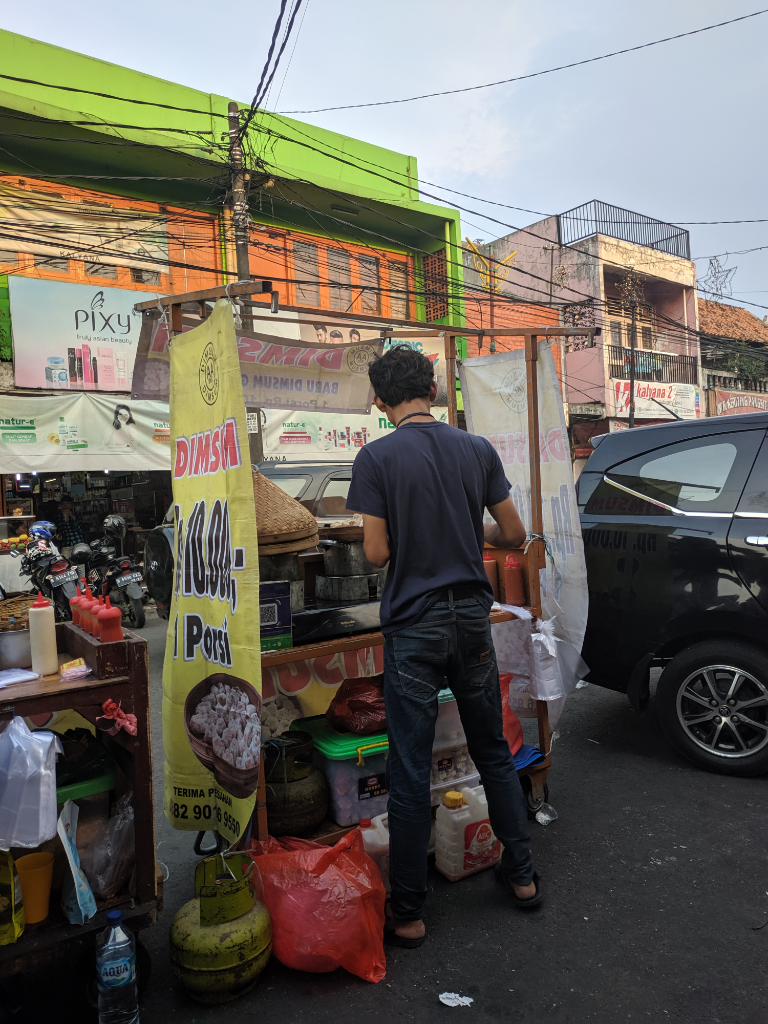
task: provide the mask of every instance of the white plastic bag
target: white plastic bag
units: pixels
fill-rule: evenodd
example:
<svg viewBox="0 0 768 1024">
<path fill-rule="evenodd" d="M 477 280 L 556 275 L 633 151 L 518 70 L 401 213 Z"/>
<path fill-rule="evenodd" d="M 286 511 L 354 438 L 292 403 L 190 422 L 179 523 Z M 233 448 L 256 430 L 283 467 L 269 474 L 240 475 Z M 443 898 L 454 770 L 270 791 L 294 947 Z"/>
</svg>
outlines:
<svg viewBox="0 0 768 1024">
<path fill-rule="evenodd" d="M 60 739 L 52 732 L 45 730 L 31 732 L 22 718 L 16 715 L 0 735 L 0 850 L 7 850 L 13 847 L 34 848 L 55 835 L 57 827 L 56 774 L 56 755 L 64 753 Z"/>
<path fill-rule="evenodd" d="M 132 793 L 128 792 L 115 803 L 104 833 L 94 842 L 91 876 L 94 891 L 101 899 L 107 899 L 117 894 L 129 880 L 133 869 L 135 858 L 134 811 L 131 801 Z"/>
<path fill-rule="evenodd" d="M 537 622 L 537 632 L 530 634 L 533 653 L 533 673 L 530 686 L 531 695 L 538 700 L 555 701 L 565 697 L 575 686 L 578 680 L 590 671 L 578 651 L 570 642 L 556 637 L 554 631 L 554 618 Z"/>
</svg>

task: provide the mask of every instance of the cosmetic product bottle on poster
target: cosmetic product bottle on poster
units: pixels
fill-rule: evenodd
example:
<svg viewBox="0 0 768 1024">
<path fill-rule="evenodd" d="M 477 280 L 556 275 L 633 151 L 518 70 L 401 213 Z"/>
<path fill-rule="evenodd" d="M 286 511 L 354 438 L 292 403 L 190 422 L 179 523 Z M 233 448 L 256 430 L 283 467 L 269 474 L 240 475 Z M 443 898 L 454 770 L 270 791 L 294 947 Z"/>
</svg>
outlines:
<svg viewBox="0 0 768 1024">
<path fill-rule="evenodd" d="M 77 385 L 78 389 L 83 389 L 83 364 L 82 349 L 77 347 L 76 352 L 76 359 Z"/>
<path fill-rule="evenodd" d="M 93 384 L 94 388 L 99 389 L 99 370 L 97 357 L 93 355 L 92 360 L 92 370 Z"/>
<path fill-rule="evenodd" d="M 116 355 L 115 360 L 116 384 L 118 390 L 125 389 L 128 383 L 127 374 L 127 368 L 125 356 Z"/>
<path fill-rule="evenodd" d="M 96 375 L 93 378 L 99 382 L 101 389 L 112 390 L 115 384 L 115 363 L 113 349 L 109 347 L 99 347 L 97 351 L 98 359 L 98 379 Z"/>
<path fill-rule="evenodd" d="M 85 390 L 93 390 L 93 383 L 92 368 L 90 348 L 88 345 L 83 345 L 82 350 L 82 354 L 84 377 L 84 386 Z"/>
<path fill-rule="evenodd" d="M 68 348 L 69 381 L 70 388 L 77 387 L 77 365 L 76 352 L 75 348 Z"/>
</svg>

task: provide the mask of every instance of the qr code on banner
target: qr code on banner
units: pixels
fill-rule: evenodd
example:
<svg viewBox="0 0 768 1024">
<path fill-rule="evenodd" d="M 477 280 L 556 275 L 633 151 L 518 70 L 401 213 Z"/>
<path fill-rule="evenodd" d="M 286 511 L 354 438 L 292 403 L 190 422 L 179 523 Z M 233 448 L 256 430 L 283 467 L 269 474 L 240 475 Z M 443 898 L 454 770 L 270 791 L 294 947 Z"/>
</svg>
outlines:
<svg viewBox="0 0 768 1024">
<path fill-rule="evenodd" d="M 276 625 L 278 622 L 278 609 L 276 604 L 272 603 L 273 604 L 262 604 L 260 607 L 260 622 L 262 626 Z"/>
</svg>

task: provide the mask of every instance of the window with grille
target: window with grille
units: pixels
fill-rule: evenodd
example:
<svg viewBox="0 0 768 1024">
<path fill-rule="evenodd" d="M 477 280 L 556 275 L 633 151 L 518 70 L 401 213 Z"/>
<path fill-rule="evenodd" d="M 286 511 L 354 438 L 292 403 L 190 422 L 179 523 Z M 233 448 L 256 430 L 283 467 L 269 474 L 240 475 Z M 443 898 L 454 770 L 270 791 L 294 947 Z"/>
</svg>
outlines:
<svg viewBox="0 0 768 1024">
<path fill-rule="evenodd" d="M 610 321 L 610 328 L 611 344 L 615 346 L 621 346 L 622 342 L 622 325 L 620 321 Z"/>
<path fill-rule="evenodd" d="M 409 319 L 410 315 L 408 288 L 408 280 L 407 263 L 395 262 L 389 262 L 389 277 L 390 315 L 394 318 Z"/>
<path fill-rule="evenodd" d="M 43 270 L 69 273 L 69 260 L 49 257 L 40 256 L 35 259 L 35 266 Z"/>
<path fill-rule="evenodd" d="M 358 256 L 361 291 L 361 311 L 365 314 L 378 314 L 380 310 L 380 292 L 379 261 L 374 257 Z"/>
<path fill-rule="evenodd" d="M 131 280 L 134 283 L 150 285 L 155 286 L 160 284 L 160 275 L 158 271 L 153 271 L 136 268 L 130 268 Z"/>
<path fill-rule="evenodd" d="M 300 241 L 293 241 L 294 276 L 297 280 L 296 288 L 297 304 L 315 307 L 320 307 L 319 273 L 318 268 L 318 246 Z"/>
<path fill-rule="evenodd" d="M 16 265 L 18 262 L 17 253 L 5 250 L 0 250 L 0 265 Z"/>
<path fill-rule="evenodd" d="M 117 279 L 117 268 L 114 266 L 91 262 L 85 262 L 85 274 L 88 276 L 95 276 L 104 278 Z"/>
<path fill-rule="evenodd" d="M 342 311 L 348 310 L 352 304 L 352 297 L 349 253 L 339 250 L 329 250 L 327 254 L 330 301 L 330 308 Z"/>
<path fill-rule="evenodd" d="M 642 347 L 645 349 L 654 349 L 653 340 L 653 335 L 652 328 L 647 326 L 642 326 Z"/>
<path fill-rule="evenodd" d="M 446 262 L 445 250 L 423 257 L 423 269 L 426 321 L 436 321 L 448 317 Z"/>
</svg>

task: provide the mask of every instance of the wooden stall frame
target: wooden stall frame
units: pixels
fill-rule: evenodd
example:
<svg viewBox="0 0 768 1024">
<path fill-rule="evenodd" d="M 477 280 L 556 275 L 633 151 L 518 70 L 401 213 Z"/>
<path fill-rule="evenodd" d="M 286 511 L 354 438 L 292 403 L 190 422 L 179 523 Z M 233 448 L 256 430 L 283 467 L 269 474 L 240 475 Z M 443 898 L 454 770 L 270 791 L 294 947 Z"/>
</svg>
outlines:
<svg viewBox="0 0 768 1024">
<path fill-rule="evenodd" d="M 530 480 L 532 497 L 531 538 L 527 546 L 527 563 L 529 590 L 529 609 L 536 618 L 541 618 L 540 570 L 546 566 L 546 548 L 543 531 L 538 404 L 538 342 L 542 339 L 561 339 L 572 336 L 593 338 L 601 333 L 601 328 L 538 326 L 493 329 L 493 338 L 522 338 L 524 342 L 528 415 Z M 389 320 L 380 316 L 363 315 L 296 305 L 280 305 L 280 311 L 300 314 L 291 324 L 315 324 L 319 319 L 345 321 L 380 329 L 383 338 L 395 333 L 402 338 L 444 338 L 448 392 L 448 423 L 453 426 L 459 426 L 456 380 L 456 338 L 461 337 L 490 337 L 490 331 L 475 328 L 447 326 L 413 320 Z M 209 304 L 221 298 L 246 300 L 246 310 L 240 313 L 242 320 L 280 322 L 279 312 L 275 313 L 275 292 L 270 281 L 258 279 L 191 292 L 166 296 L 136 304 L 136 311 L 168 310 L 171 338 L 182 331 L 182 305 L 197 304 L 202 319 L 210 314 Z M 382 633 L 371 633 L 261 654 L 262 667 L 288 663 L 318 656 L 384 644 Z M 530 776 L 533 800 L 544 801 L 544 787 L 551 764 L 551 740 L 547 701 L 537 701 L 539 748 L 546 758 L 543 763 L 520 773 Z M 262 759 L 255 814 L 258 839 L 267 838 L 266 794 Z M 509 613 L 492 613 L 491 622 L 512 618 Z M 262 302 L 252 300 L 256 295 L 265 297 Z M 271 307 L 271 316 L 265 313 Z"/>
</svg>

